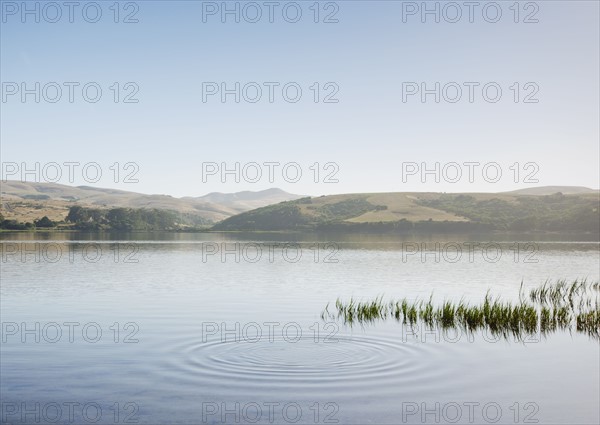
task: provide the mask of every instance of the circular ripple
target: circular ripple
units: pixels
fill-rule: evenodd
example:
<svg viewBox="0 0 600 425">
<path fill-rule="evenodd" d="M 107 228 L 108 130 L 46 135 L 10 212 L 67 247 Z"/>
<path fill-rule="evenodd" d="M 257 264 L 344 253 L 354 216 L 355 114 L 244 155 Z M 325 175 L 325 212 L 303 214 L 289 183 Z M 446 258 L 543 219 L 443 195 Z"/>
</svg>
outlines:
<svg viewBox="0 0 600 425">
<path fill-rule="evenodd" d="M 364 338 L 339 337 L 334 342 L 316 342 L 311 338 L 303 338 L 297 342 L 291 342 L 280 338 L 273 341 L 263 340 L 255 343 L 249 342 L 219 342 L 195 346 L 189 349 L 186 366 L 193 369 L 205 367 L 208 360 L 212 370 L 238 376 L 242 373 L 263 376 L 269 379 L 276 377 L 289 378 L 291 374 L 300 374 L 304 376 L 316 375 L 321 377 L 325 374 L 335 371 L 337 375 L 361 371 L 369 374 L 386 372 L 391 368 L 404 367 L 409 359 L 406 355 L 390 357 L 388 350 L 398 350 L 399 347 L 382 341 Z"/>
<path fill-rule="evenodd" d="M 283 387 L 291 383 L 323 389 L 328 386 L 332 388 L 352 382 L 360 382 L 363 386 L 389 384 L 421 383 L 425 379 L 436 379 L 447 373 L 439 362 L 442 355 L 453 349 L 446 344 L 443 350 L 439 350 L 439 344 L 430 344 L 403 342 L 399 339 L 364 334 L 336 335 L 333 342 L 316 341 L 311 337 L 304 337 L 295 343 L 278 338 L 271 341 L 265 338 L 255 342 L 233 340 L 186 343 L 170 348 L 172 355 L 164 356 L 170 364 L 162 369 L 169 377 L 197 384 L 242 385 Z"/>
</svg>

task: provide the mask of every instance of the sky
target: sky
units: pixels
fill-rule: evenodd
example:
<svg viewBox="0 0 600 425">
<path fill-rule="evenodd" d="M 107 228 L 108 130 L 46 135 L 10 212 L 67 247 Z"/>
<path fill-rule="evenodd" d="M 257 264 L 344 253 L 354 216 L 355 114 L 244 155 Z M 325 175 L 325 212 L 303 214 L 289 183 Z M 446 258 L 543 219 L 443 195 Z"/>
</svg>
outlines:
<svg viewBox="0 0 600 425">
<path fill-rule="evenodd" d="M 177 196 L 198 196 L 211 192 L 233 192 L 278 187 L 292 193 L 315 196 L 338 193 L 407 191 L 494 192 L 549 185 L 599 186 L 599 77 L 599 1 L 476 2 L 328 1 L 265 2 L 142 1 L 112 2 L 1 2 L 0 43 L 0 78 L 2 85 L 0 124 L 2 179 L 86 185 Z"/>
</svg>

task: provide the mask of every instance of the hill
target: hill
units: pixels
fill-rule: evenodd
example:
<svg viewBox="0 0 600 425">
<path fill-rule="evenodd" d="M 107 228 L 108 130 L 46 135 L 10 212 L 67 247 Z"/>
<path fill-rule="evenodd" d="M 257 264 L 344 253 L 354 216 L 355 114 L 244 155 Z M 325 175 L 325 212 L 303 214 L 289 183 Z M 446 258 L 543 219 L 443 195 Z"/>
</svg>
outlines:
<svg viewBox="0 0 600 425">
<path fill-rule="evenodd" d="M 539 196 L 556 194 L 557 193 L 561 193 L 565 195 L 576 194 L 597 194 L 600 192 L 598 190 L 592 189 L 586 187 L 578 186 L 542 186 L 540 187 L 535 187 L 517 190 L 503 193 L 509 194 L 522 195 L 535 195 Z"/>
<path fill-rule="evenodd" d="M 65 220 L 71 206 L 106 209 L 111 208 L 152 209 L 165 210 L 188 217 L 189 223 L 202 224 L 211 224 L 242 212 L 279 202 L 301 198 L 300 196 L 287 193 L 279 189 L 271 189 L 255 192 L 250 191 L 228 194 L 209 194 L 204 196 L 177 198 L 167 195 L 150 195 L 127 191 L 86 186 L 71 186 L 52 183 L 35 183 L 15 181 L 0 182 L 0 212 L 5 218 L 22 222 L 32 222 L 45 216 L 55 221 Z"/>
<path fill-rule="evenodd" d="M 228 218 L 214 226 L 213 230 L 230 231 L 303 231 L 307 230 L 320 231 L 383 233 L 396 232 L 405 233 L 426 231 L 437 232 L 491 231 L 540 232 L 567 232 L 600 233 L 600 206 L 597 192 L 574 195 L 555 194 L 551 195 L 529 195 L 498 193 L 476 193 L 454 194 L 400 192 L 402 193 L 355 194 L 335 195 L 313 198 L 304 198 L 256 209 Z"/>
</svg>

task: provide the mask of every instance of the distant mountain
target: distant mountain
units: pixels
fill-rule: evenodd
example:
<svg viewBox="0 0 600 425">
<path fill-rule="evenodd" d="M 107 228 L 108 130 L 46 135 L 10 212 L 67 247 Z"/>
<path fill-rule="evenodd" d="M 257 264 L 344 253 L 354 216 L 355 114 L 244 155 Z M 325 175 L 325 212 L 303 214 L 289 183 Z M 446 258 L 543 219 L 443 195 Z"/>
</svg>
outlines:
<svg viewBox="0 0 600 425">
<path fill-rule="evenodd" d="M 516 190 L 508 192 L 502 192 L 507 194 L 524 195 L 530 195 L 539 196 L 550 195 L 558 193 L 561 193 L 565 195 L 574 194 L 599 194 L 600 192 L 599 190 L 589 188 L 580 186 L 542 186 L 540 187 L 535 187 Z"/>
<path fill-rule="evenodd" d="M 150 195 L 127 191 L 87 186 L 71 186 L 52 183 L 35 183 L 15 181 L 0 182 L 0 211 L 5 218 L 24 222 L 38 219 L 46 215 L 52 220 L 59 221 L 66 217 L 69 207 L 75 205 L 98 208 L 113 208 L 117 207 L 158 209 L 171 211 L 196 217 L 201 221 L 213 223 L 242 212 L 283 201 L 298 199 L 299 195 L 290 194 L 280 189 L 271 189 L 255 192 L 247 191 L 236 193 L 212 193 L 204 196 L 177 198 L 167 195 Z"/>
<path fill-rule="evenodd" d="M 301 195 L 294 195 L 277 188 L 272 188 L 260 191 L 244 191 L 233 193 L 229 193 L 213 192 L 203 196 L 194 198 L 184 197 L 183 200 L 192 199 L 218 205 L 225 206 L 240 212 L 258 208 L 263 206 L 301 198 Z"/>
</svg>

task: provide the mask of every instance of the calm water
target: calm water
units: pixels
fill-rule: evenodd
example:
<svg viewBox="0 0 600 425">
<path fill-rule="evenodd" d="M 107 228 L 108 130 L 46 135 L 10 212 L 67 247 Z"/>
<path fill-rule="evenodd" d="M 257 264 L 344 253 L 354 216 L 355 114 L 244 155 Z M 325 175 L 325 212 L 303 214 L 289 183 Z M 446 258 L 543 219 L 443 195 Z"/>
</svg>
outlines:
<svg viewBox="0 0 600 425">
<path fill-rule="evenodd" d="M 327 303 L 339 297 L 428 297 L 433 290 L 435 299 L 478 300 L 489 290 L 508 299 L 516 298 L 521 283 L 530 288 L 550 279 L 600 278 L 599 242 L 527 241 L 516 243 L 509 237 L 495 244 L 483 237 L 403 240 L 379 237 L 351 237 L 331 243 L 331 237 L 306 235 L 296 237 L 290 246 L 290 235 L 226 235 L 212 234 L 144 235 L 2 234 L 1 319 L 2 323 L 1 372 L 2 423 L 129 423 L 414 423 L 600 423 L 600 351 L 598 342 L 581 335 L 560 333 L 524 342 L 498 341 L 483 333 L 473 336 L 408 330 L 393 322 L 351 328 L 321 320 L 320 314 Z"/>
</svg>

